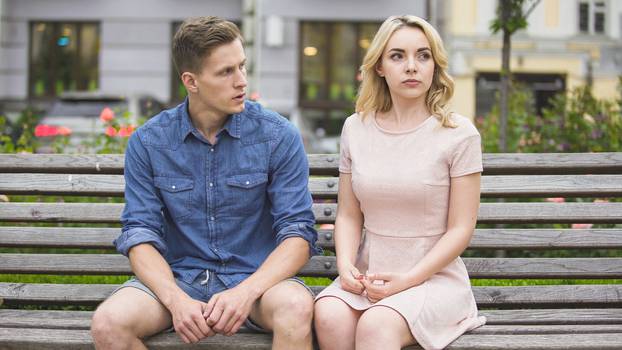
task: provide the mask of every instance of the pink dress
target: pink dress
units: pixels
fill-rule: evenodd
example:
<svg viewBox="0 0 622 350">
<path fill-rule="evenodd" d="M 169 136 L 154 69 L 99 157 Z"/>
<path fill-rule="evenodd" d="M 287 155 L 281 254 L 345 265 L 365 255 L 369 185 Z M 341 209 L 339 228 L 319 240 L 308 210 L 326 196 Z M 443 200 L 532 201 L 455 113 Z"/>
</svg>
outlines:
<svg viewBox="0 0 622 350">
<path fill-rule="evenodd" d="M 387 131 L 378 125 L 373 114 L 363 119 L 357 113 L 346 119 L 341 138 L 340 173 L 352 173 L 352 186 L 364 217 L 364 230 L 355 265 L 363 273 L 404 272 L 412 268 L 430 250 L 446 231 L 449 201 L 450 178 L 483 171 L 479 132 L 466 117 L 454 114 L 452 119 L 458 128 L 443 128 L 438 119 L 432 116 L 414 129 L 400 132 Z M 425 349 L 442 349 L 462 334 L 484 324 L 486 319 L 478 314 L 467 271 L 462 259 L 458 257 L 442 270 L 421 284 L 372 304 L 363 296 L 343 291 L 338 278 L 318 295 L 317 299 L 328 296 L 338 297 L 355 309 L 364 310 L 377 305 L 389 307 L 401 314 L 407 322 L 414 338 Z"/>
</svg>

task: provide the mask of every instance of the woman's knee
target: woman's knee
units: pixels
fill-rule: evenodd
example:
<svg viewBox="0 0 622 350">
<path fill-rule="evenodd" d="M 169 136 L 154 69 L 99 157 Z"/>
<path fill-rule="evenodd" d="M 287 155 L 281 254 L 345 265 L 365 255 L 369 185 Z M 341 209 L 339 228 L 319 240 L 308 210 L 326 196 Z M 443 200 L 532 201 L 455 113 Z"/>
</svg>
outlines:
<svg viewBox="0 0 622 350">
<path fill-rule="evenodd" d="M 391 344 L 401 345 L 405 345 L 413 342 L 407 322 L 398 312 L 387 307 L 373 307 L 364 312 L 360 318 L 356 330 L 356 337 L 357 344 L 385 344 L 388 348 L 392 348 Z"/>
</svg>

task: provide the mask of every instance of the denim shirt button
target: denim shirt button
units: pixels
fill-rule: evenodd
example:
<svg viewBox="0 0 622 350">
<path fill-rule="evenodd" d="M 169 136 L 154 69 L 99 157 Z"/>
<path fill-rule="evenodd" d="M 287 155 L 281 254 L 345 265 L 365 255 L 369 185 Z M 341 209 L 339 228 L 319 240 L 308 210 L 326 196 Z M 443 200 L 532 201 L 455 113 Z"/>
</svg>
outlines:
<svg viewBox="0 0 622 350">
<path fill-rule="evenodd" d="M 210 219 L 212 221 L 216 220 L 215 219 L 215 217 L 211 216 Z"/>
<path fill-rule="evenodd" d="M 210 187 L 213 187 L 213 183 L 211 181 L 209 184 Z"/>
</svg>

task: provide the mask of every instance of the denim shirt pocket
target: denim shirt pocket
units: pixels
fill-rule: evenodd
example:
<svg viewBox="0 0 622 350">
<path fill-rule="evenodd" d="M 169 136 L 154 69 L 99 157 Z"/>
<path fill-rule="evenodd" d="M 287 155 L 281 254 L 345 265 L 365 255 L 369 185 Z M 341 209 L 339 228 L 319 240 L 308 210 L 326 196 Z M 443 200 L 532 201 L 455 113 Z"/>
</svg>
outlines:
<svg viewBox="0 0 622 350">
<path fill-rule="evenodd" d="M 260 210 L 263 206 L 266 193 L 266 184 L 268 181 L 268 177 L 266 173 L 253 173 L 249 174 L 233 175 L 225 179 L 228 188 L 230 209 L 235 213 L 246 214 L 251 214 Z"/>
<path fill-rule="evenodd" d="M 173 219 L 181 219 L 187 217 L 191 211 L 191 198 L 192 190 L 194 187 L 194 181 L 192 177 L 183 177 L 177 176 L 173 177 L 163 176 L 154 176 L 154 185 L 159 188 L 167 211 Z"/>
</svg>

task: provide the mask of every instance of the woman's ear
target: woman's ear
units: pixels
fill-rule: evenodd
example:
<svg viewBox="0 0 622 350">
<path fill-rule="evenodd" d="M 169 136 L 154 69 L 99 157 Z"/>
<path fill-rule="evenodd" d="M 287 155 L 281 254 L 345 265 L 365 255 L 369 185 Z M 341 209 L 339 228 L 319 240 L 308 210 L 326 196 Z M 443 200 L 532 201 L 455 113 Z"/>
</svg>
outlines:
<svg viewBox="0 0 622 350">
<path fill-rule="evenodd" d="M 198 92 L 198 88 L 196 79 L 194 74 L 190 72 L 185 72 L 181 74 L 181 79 L 184 85 L 188 92 L 196 93 Z"/>
<path fill-rule="evenodd" d="M 376 73 L 381 77 L 384 77 L 384 74 L 381 62 L 381 60 L 379 60 L 377 64 L 376 62 L 375 69 Z"/>
</svg>

